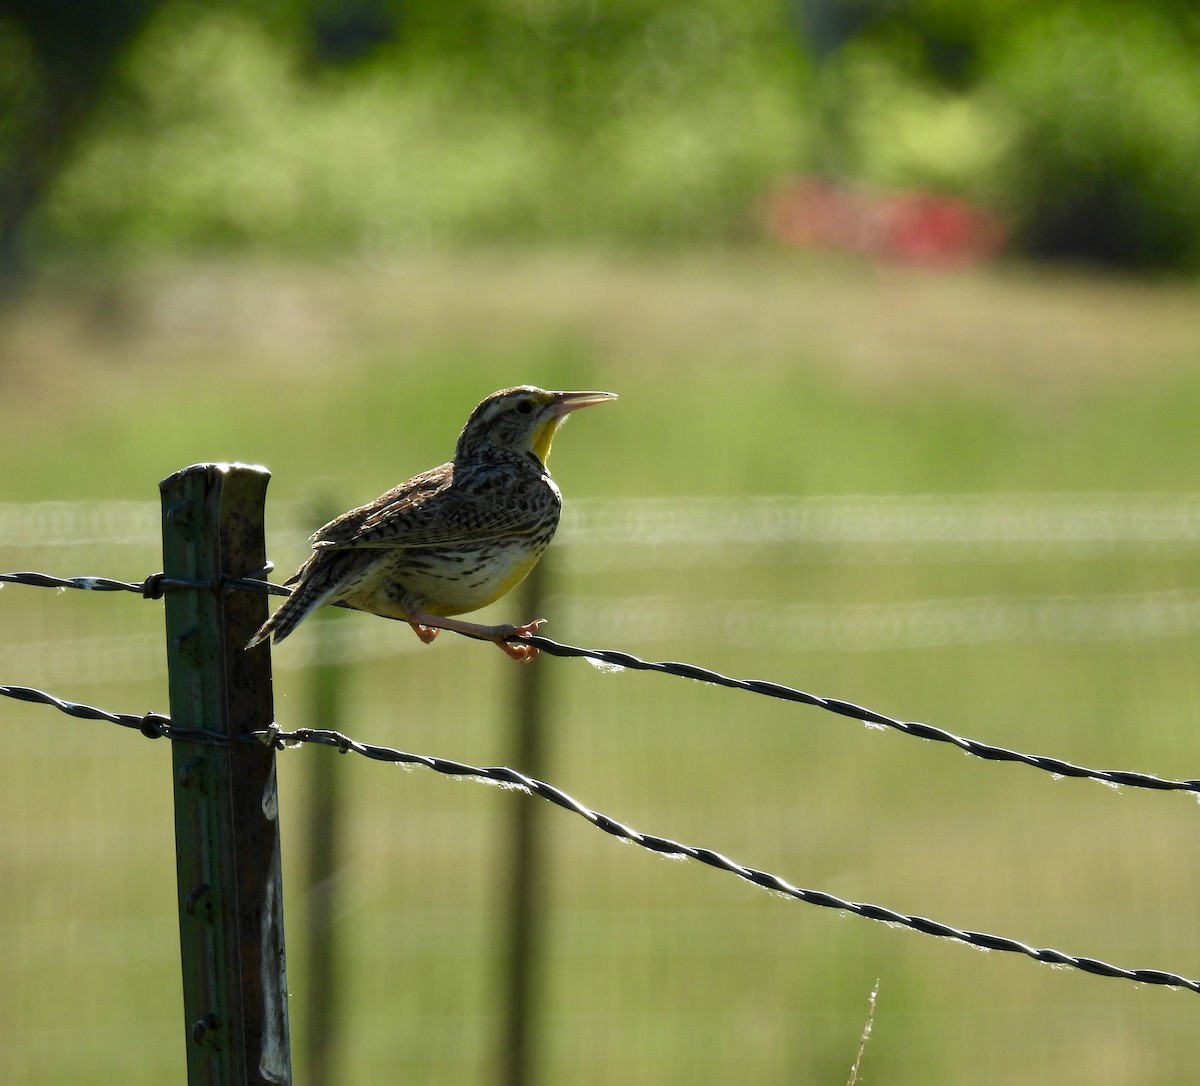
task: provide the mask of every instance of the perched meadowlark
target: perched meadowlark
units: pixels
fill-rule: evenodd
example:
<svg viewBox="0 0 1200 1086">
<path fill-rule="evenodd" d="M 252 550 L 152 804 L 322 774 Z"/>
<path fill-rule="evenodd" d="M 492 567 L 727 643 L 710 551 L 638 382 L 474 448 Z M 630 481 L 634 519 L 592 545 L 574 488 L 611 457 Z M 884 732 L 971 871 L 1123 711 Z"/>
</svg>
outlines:
<svg viewBox="0 0 1200 1086">
<path fill-rule="evenodd" d="M 481 609 L 515 587 L 535 565 L 550 542 L 559 521 L 562 498 L 545 465 L 555 433 L 570 411 L 616 398 L 607 392 L 554 392 L 521 385 L 491 394 L 474 409 L 457 441 L 453 460 L 416 476 L 373 501 L 340 516 L 311 536 L 313 554 L 286 583 L 296 585 L 293 593 L 249 641 L 248 649 L 273 635 L 276 643 L 284 639 L 303 618 L 322 605 L 340 602 L 357 609 L 408 622 L 421 640 L 429 644 L 443 628 L 491 640 L 517 661 L 531 661 L 539 652 L 534 646 L 508 640 L 533 634 L 544 619 L 513 625 L 488 626 L 448 617 Z"/>
</svg>

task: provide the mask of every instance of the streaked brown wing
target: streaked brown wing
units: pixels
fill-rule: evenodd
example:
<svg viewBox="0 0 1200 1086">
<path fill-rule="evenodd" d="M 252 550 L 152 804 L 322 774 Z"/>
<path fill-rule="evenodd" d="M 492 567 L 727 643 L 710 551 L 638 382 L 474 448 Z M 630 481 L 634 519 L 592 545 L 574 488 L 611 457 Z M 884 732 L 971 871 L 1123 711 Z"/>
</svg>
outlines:
<svg viewBox="0 0 1200 1086">
<path fill-rule="evenodd" d="M 349 511 L 317 532 L 312 539 L 315 550 L 330 550 L 436 546 L 481 541 L 535 531 L 538 517 L 532 516 L 528 501 L 521 501 L 504 473 L 496 473 L 489 486 L 456 487 L 453 466 L 447 464 L 414 477 L 365 506 Z M 506 489 L 514 490 L 512 496 L 502 492 Z"/>
</svg>

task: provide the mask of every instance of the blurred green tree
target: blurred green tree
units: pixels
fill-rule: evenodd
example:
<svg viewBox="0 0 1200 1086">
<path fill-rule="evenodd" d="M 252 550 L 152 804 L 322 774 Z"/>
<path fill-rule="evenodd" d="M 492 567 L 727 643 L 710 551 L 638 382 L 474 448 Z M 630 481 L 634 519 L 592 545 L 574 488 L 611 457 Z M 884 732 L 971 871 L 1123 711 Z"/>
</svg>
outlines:
<svg viewBox="0 0 1200 1086">
<path fill-rule="evenodd" d="M 1200 267 L 1200 9 L 1193 0 L 975 0 L 455 0 L 224 0 L 218 5 L 172 0 L 116 0 L 103 6 L 47 0 L 0 0 L 0 265 L 16 266 L 22 224 L 38 208 L 38 241 L 85 247 L 253 245 L 297 251 L 403 244 L 407 238 L 448 242 L 530 239 L 697 242 L 746 234 L 762 195 L 783 175 L 812 170 L 885 189 L 918 188 L 957 195 L 1004 211 L 1024 253 L 1147 268 Z"/>
<path fill-rule="evenodd" d="M 0 277 L 14 274 L 20 267 L 20 231 L 25 219 L 43 198 L 92 116 L 102 107 L 120 61 L 161 0 L 110 0 L 106 4 L 64 3 L 59 0 L 0 0 L 0 215 Z"/>
<path fill-rule="evenodd" d="M 1170 0 L 1134 5 L 1100 0 L 1089 5 L 1057 4 L 1035 11 L 992 49 L 992 91 L 1004 98 L 1016 134 L 996 182 L 1017 226 L 1020 247 L 1034 257 L 1081 259 L 1123 267 L 1153 269 L 1200 268 L 1200 8 Z"/>
</svg>

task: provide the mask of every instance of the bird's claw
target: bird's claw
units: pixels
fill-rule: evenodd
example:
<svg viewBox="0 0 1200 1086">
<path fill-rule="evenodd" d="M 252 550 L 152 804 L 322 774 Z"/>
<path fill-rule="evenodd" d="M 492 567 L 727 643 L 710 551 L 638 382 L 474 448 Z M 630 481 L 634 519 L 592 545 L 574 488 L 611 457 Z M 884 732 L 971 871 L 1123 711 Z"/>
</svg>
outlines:
<svg viewBox="0 0 1200 1086">
<path fill-rule="evenodd" d="M 526 663 L 531 662 L 538 656 L 540 651 L 536 646 L 520 641 L 511 641 L 510 638 L 523 638 L 536 634 L 539 626 L 545 623 L 546 619 L 540 618 L 519 626 L 512 626 L 506 627 L 496 640 L 496 644 L 508 655 L 519 662 Z"/>
<path fill-rule="evenodd" d="M 439 635 L 440 629 L 436 627 L 422 625 L 415 622 L 409 622 L 410 626 L 422 642 L 426 644 L 432 643 L 434 639 Z"/>
</svg>

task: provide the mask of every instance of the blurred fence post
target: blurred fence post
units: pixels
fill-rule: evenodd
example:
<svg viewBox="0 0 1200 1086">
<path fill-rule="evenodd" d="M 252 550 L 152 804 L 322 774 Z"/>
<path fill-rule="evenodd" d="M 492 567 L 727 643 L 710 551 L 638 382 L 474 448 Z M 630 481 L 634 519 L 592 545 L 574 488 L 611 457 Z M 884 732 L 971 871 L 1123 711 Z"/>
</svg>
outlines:
<svg viewBox="0 0 1200 1086">
<path fill-rule="evenodd" d="M 306 1078 L 310 1086 L 329 1086 L 337 1077 L 330 1071 L 340 1028 L 341 995 L 339 946 L 334 921 L 336 910 L 336 877 L 340 859 L 340 831 L 343 808 L 340 778 L 341 758 L 319 757 L 309 760 L 307 831 L 308 928 L 306 938 L 309 975 L 305 1035 Z M 308 682 L 313 727 L 343 732 L 341 708 L 344 696 L 347 667 L 337 652 L 335 623 L 340 616 L 335 608 L 322 608 L 313 618 L 313 653 Z M 326 516 L 317 518 L 317 524 L 333 518 Z"/>
<path fill-rule="evenodd" d="M 274 750 L 259 744 L 194 744 L 172 741 L 181 951 L 189 1086 L 261 1086 L 291 1082 L 278 813 Z M 273 721 L 270 650 L 264 645 L 248 653 L 243 647 L 267 615 L 267 598 L 263 593 L 222 589 L 221 577 L 250 575 L 265 565 L 264 505 L 268 471 L 240 465 L 199 464 L 176 473 L 162 482 L 164 572 L 168 578 L 197 582 L 197 587 L 166 592 L 165 601 L 170 708 L 173 726 L 235 737 L 268 727 Z"/>
<path fill-rule="evenodd" d="M 534 1080 L 532 1042 L 535 1035 L 543 952 L 544 849 L 541 828 L 542 805 L 523 795 L 512 804 L 508 830 L 506 931 L 504 935 L 502 1028 L 498 1066 L 501 1086 L 526 1086 Z M 517 669 L 512 721 L 512 765 L 531 777 L 544 777 L 544 728 L 546 667 L 537 662 Z M 546 593 L 547 560 L 543 559 L 526 579 L 520 613 L 536 618 L 542 614 Z"/>
</svg>

